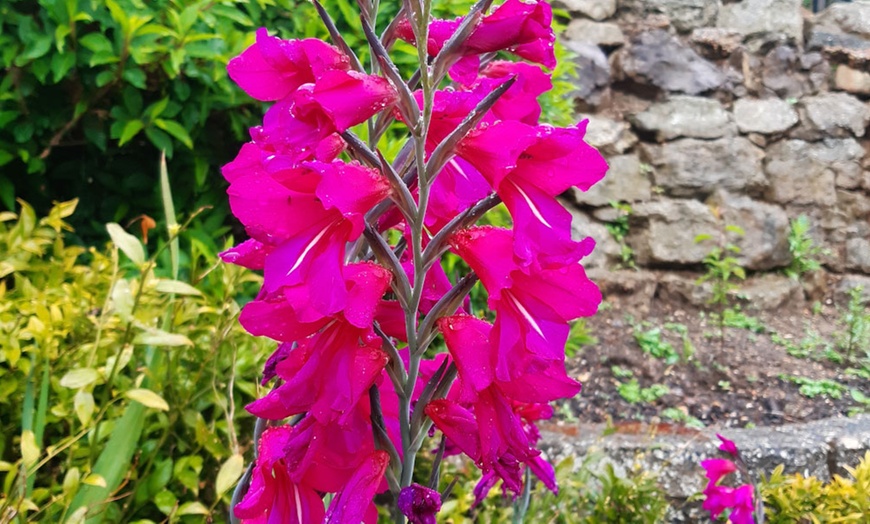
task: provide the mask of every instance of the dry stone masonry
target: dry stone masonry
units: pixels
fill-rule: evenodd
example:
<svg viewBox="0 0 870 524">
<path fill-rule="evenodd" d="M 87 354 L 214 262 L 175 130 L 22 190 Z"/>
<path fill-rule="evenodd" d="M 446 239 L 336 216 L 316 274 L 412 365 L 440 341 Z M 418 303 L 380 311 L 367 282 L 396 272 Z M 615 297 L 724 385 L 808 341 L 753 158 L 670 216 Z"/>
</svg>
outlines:
<svg viewBox="0 0 870 524">
<path fill-rule="evenodd" d="M 746 231 L 742 238 L 731 238 L 741 246 L 741 261 L 749 270 L 772 271 L 790 264 L 788 244 L 789 221 L 804 213 L 812 222 L 811 237 L 828 252 L 823 261 L 827 270 L 843 274 L 844 282 L 870 282 L 870 26 L 870 0 L 836 3 L 816 15 L 802 8 L 800 0 L 554 0 L 572 16 L 561 38 L 573 53 L 580 73 L 575 94 L 577 110 L 590 120 L 588 140 L 607 156 L 612 169 L 606 181 L 587 193 L 572 193 L 577 234 L 605 234 L 604 224 L 617 218 L 611 202 L 623 202 L 632 206 L 626 241 L 639 268 L 696 269 L 710 247 L 695 244 L 697 234 L 722 235 L 726 225 L 738 225 Z M 610 269 L 620 264 L 620 245 L 607 234 L 589 264 Z"/>
</svg>

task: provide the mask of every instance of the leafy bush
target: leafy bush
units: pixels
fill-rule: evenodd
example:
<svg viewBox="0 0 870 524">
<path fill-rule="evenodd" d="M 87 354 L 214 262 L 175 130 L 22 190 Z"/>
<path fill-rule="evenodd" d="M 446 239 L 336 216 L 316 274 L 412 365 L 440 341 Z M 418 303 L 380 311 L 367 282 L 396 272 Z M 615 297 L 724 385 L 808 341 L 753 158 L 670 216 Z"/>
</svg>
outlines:
<svg viewBox="0 0 870 524">
<path fill-rule="evenodd" d="M 116 225 L 108 225 L 116 244 L 109 250 L 68 246 L 65 237 L 72 231 L 65 220 L 76 209 L 76 200 L 56 205 L 46 218 L 38 219 L 33 209 L 23 202 L 18 214 L 0 212 L 0 474 L 4 477 L 0 499 L 0 520 L 14 517 L 45 522 L 147 522 L 203 520 L 224 521 L 229 490 L 242 472 L 242 454 L 249 445 L 252 421 L 240 407 L 258 395 L 255 377 L 269 349 L 264 341 L 247 336 L 237 323 L 238 306 L 233 297 L 248 285 L 257 285 L 258 277 L 210 259 L 194 261 L 205 268 L 187 283 L 174 279 L 177 264 L 155 264 L 159 251 L 167 251 L 171 260 L 178 259 L 173 242 L 165 242 L 147 259 L 144 245 Z"/>
<path fill-rule="evenodd" d="M 112 221 L 126 224 L 143 214 L 158 217 L 160 208 L 155 162 L 161 150 L 166 151 L 173 172 L 186 174 L 174 187 L 175 197 L 189 209 L 213 208 L 195 219 L 186 234 L 216 252 L 215 240 L 227 234 L 229 220 L 223 181 L 217 172 L 247 138 L 247 128 L 257 124 L 264 110 L 228 80 L 225 65 L 253 41 L 256 27 L 278 28 L 284 38 L 323 37 L 327 36 L 309 0 L 210 1 L 206 0 L 0 0 L 0 69 L 5 71 L 0 83 L 0 209 L 14 210 L 16 196 L 31 202 L 39 213 L 47 211 L 52 201 L 79 198 L 78 213 L 71 220 L 84 243 L 97 243 L 104 235 L 103 224 Z M 560 65 L 555 72 L 555 89 L 541 100 L 548 121 L 562 125 L 572 117 L 570 76 L 577 74 L 563 47 L 556 46 Z M 354 0 L 323 0 L 329 12 L 345 15 L 336 22 L 350 45 L 364 60 L 366 47 Z M 436 3 L 435 15 L 473 4 L 470 0 Z M 392 3 L 380 9 L 383 22 L 394 14 L 399 3 Z M 406 65 L 417 55 L 405 44 Z M 403 65 L 401 44 L 396 59 Z"/>
<path fill-rule="evenodd" d="M 767 521 L 771 524 L 828 522 L 849 523 L 870 522 L 870 453 L 867 453 L 856 468 L 846 468 L 852 478 L 846 478 L 836 475 L 830 482 L 826 483 L 814 477 L 805 477 L 801 474 L 783 475 L 783 466 L 776 467 L 769 479 L 763 479 L 761 489 L 764 499 Z"/>
<path fill-rule="evenodd" d="M 0 166 L 0 205 L 12 210 L 16 196 L 30 200 L 39 211 L 48 208 L 50 201 L 80 197 L 79 218 L 74 219 L 80 234 L 92 241 L 101 237 L 104 222 L 127 220 L 144 212 L 155 217 L 160 207 L 154 162 L 162 149 L 172 161 L 173 171 L 187 174 L 174 191 L 192 210 L 207 204 L 219 209 L 200 224 L 203 239 L 221 237 L 227 209 L 216 167 L 226 162 L 263 111 L 228 80 L 225 64 L 253 41 L 254 30 L 261 25 L 284 28 L 285 35 L 314 35 L 323 31 L 315 21 L 312 3 L 300 0 L 225 1 L 183 0 L 102 0 L 0 0 L 0 69 L 7 71 L 0 83 Z"/>
</svg>

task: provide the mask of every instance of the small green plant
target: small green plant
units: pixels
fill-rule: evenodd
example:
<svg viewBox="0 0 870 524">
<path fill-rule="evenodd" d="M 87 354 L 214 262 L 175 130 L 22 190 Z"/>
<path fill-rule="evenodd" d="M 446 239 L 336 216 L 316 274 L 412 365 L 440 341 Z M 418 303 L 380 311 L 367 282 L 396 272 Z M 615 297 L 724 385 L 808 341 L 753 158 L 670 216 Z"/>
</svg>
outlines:
<svg viewBox="0 0 870 524">
<path fill-rule="evenodd" d="M 629 382 L 619 384 L 617 390 L 621 397 L 628 402 L 633 404 L 642 402 L 653 403 L 671 391 L 666 385 L 658 384 L 654 384 L 646 388 L 641 388 L 636 378 L 632 378 Z"/>
<path fill-rule="evenodd" d="M 819 260 L 819 256 L 825 254 L 824 250 L 816 245 L 809 234 L 810 228 L 810 223 L 809 218 L 805 215 L 802 215 L 791 221 L 788 239 L 789 248 L 792 259 L 788 267 L 785 268 L 785 274 L 792 278 L 797 279 L 807 272 L 819 270 L 821 267 Z"/>
<path fill-rule="evenodd" d="M 864 357 L 870 358 L 870 314 L 863 301 L 863 289 L 861 285 L 849 290 L 849 301 L 846 309 L 842 315 L 841 320 L 845 330 L 837 335 L 837 346 L 843 351 L 846 362 L 852 363 L 855 351 L 862 348 L 866 351 Z"/>
<path fill-rule="evenodd" d="M 634 253 L 631 247 L 625 242 L 629 232 L 630 217 L 633 211 L 630 204 L 623 202 L 612 201 L 608 204 L 617 211 L 617 217 L 612 221 L 605 224 L 607 230 L 620 245 L 620 264 L 622 267 L 635 268 Z"/>
<path fill-rule="evenodd" d="M 588 323 L 583 319 L 579 319 L 572 323 L 565 349 L 567 357 L 572 357 L 580 353 L 583 347 L 593 345 L 598 343 L 598 339 L 592 335 Z"/>
<path fill-rule="evenodd" d="M 695 353 L 695 349 L 688 334 L 688 329 L 685 324 L 670 322 L 664 323 L 664 328 L 677 334 L 681 337 L 682 343 L 682 357 L 684 362 L 690 361 L 693 357 Z"/>
<path fill-rule="evenodd" d="M 828 379 L 815 380 L 804 377 L 786 376 L 782 374 L 779 378 L 799 385 L 799 392 L 808 398 L 814 398 L 818 396 L 826 396 L 833 399 L 841 399 L 846 389 L 842 384 Z"/>
<path fill-rule="evenodd" d="M 710 250 L 702 262 L 707 272 L 698 279 L 697 283 L 711 282 L 712 286 L 712 293 L 708 303 L 717 307 L 720 344 L 724 344 L 725 310 L 730 304 L 731 294 L 737 287 L 733 281 L 736 277 L 742 280 L 747 276 L 737 257 L 741 250 L 737 245 L 726 240 L 726 234 L 730 233 L 742 237 L 745 233 L 743 229 L 735 225 L 726 225 L 717 245 Z M 694 239 L 697 244 L 711 240 L 713 236 L 709 234 L 700 234 Z"/>
<path fill-rule="evenodd" d="M 662 410 L 661 415 L 664 418 L 691 428 L 701 429 L 705 428 L 705 424 L 697 418 L 687 413 L 687 411 L 674 407 L 670 407 Z"/>
<path fill-rule="evenodd" d="M 624 368 L 618 365 L 613 365 L 615 366 L 611 366 L 611 371 L 614 377 L 619 378 L 628 378 L 633 376 L 633 372 L 629 369 Z"/>
<path fill-rule="evenodd" d="M 664 360 L 666 364 L 674 364 L 678 362 L 680 358 L 679 354 L 671 344 L 662 338 L 662 332 L 661 328 L 654 328 L 644 331 L 635 329 L 633 334 L 635 339 L 643 352 L 648 354 L 656 358 Z"/>
<path fill-rule="evenodd" d="M 723 321 L 725 326 L 730 327 L 747 330 L 753 333 L 765 333 L 767 330 L 766 326 L 756 317 L 750 316 L 743 312 L 738 308 L 726 308 L 723 312 Z"/>
</svg>

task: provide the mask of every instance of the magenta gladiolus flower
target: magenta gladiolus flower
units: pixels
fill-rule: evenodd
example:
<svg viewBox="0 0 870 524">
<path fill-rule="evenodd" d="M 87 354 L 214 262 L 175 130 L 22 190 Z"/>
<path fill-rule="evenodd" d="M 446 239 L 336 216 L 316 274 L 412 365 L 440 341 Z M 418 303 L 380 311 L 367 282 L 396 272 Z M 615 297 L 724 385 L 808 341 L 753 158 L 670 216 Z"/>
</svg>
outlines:
<svg viewBox="0 0 870 524">
<path fill-rule="evenodd" d="M 436 515 L 441 508 L 441 499 L 440 494 L 436 491 L 427 487 L 414 483 L 407 487 L 402 489 L 399 495 L 397 504 L 399 509 L 408 518 L 409 524 L 437 524 Z"/>
<path fill-rule="evenodd" d="M 230 78 L 235 82 L 251 97 L 263 101 L 272 101 L 279 100 L 287 96 L 304 84 L 316 82 L 326 71 L 341 70 L 346 71 L 350 69 L 349 59 L 335 48 L 318 39 L 284 40 L 269 36 L 266 28 L 260 28 L 256 34 L 256 43 L 248 48 L 240 55 L 229 62 L 227 68 Z"/>
<path fill-rule="evenodd" d="M 508 0 L 481 21 L 473 31 L 460 51 L 463 56 L 451 69 L 450 74 L 455 81 L 464 84 L 471 84 L 476 77 L 480 66 L 479 55 L 499 51 L 508 51 L 520 57 L 546 66 L 551 69 L 556 65 L 554 50 L 555 34 L 550 26 L 552 21 L 552 10 L 547 2 L 540 0 L 527 3 L 520 0 Z M 461 23 L 461 19 L 455 20 L 435 20 L 430 23 L 427 51 L 432 56 L 437 55 Z M 409 21 L 405 18 L 397 27 L 397 36 L 414 45 L 415 38 Z"/>
<path fill-rule="evenodd" d="M 234 507 L 235 516 L 247 524 L 275 524 L 279 523 L 306 524 L 322 521 L 325 514 L 323 502 L 320 495 L 310 487 L 292 481 L 284 456 L 284 448 L 294 432 L 293 428 L 284 426 L 266 429 L 259 443 L 259 454 L 252 474 L 250 486 L 244 499 Z"/>
<path fill-rule="evenodd" d="M 489 305 L 497 314 L 492 338 L 498 349 L 496 376 L 505 381 L 525 373 L 526 368 L 546 366 L 546 361 L 558 361 L 564 359 L 564 346 L 567 340 L 570 320 L 594 314 L 601 301 L 600 290 L 587 278 L 582 266 L 576 263 L 560 267 L 544 268 L 530 274 L 513 259 L 513 235 L 510 230 L 488 227 L 478 227 L 458 232 L 451 240 L 452 249 L 463 258 L 478 275 L 489 294 Z"/>
<path fill-rule="evenodd" d="M 572 186 L 585 190 L 602 178 L 608 166 L 599 153 L 584 142 L 585 122 L 579 126 L 560 129 L 549 126 L 532 126 L 514 121 L 504 121 L 479 129 L 461 142 L 456 151 L 475 166 L 502 198 L 514 218 L 515 236 L 515 253 L 525 266 L 535 262 L 564 264 L 574 262 L 591 251 L 591 245 L 574 242 L 571 237 L 571 214 L 554 198 Z"/>
<path fill-rule="evenodd" d="M 754 513 L 754 489 L 752 485 L 746 484 L 735 488 L 718 485 L 723 477 L 738 470 L 737 466 L 731 460 L 723 459 L 711 459 L 700 462 L 709 481 L 703 493 L 705 497 L 702 507 L 709 512 L 715 521 L 725 510 L 731 509 L 728 520 L 735 524 L 755 524 Z M 739 455 L 736 447 L 732 441 L 717 435 L 722 441 L 721 449 L 735 456 Z"/>
</svg>

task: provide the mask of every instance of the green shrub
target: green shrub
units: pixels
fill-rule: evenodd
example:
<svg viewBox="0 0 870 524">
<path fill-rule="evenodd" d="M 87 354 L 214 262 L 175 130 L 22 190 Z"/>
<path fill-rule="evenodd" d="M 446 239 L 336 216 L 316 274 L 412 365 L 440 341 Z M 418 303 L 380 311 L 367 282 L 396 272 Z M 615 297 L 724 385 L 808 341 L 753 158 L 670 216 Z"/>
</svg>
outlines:
<svg viewBox="0 0 870 524">
<path fill-rule="evenodd" d="M 770 524 L 819 523 L 864 523 L 870 521 L 870 453 L 867 453 L 856 468 L 847 468 L 851 479 L 835 475 L 831 481 L 826 483 L 814 477 L 805 477 L 801 474 L 783 475 L 783 466 L 776 467 L 769 479 L 764 479 L 761 486 L 767 520 Z"/>
<path fill-rule="evenodd" d="M 18 214 L 0 213 L 0 479 L 0 521 L 17 514 L 16 521 L 65 522 L 95 522 L 180 522 L 225 519 L 231 486 L 242 472 L 241 456 L 250 444 L 252 417 L 246 417 L 242 406 L 259 395 L 256 379 L 270 344 L 245 334 L 238 324 L 236 294 L 247 286 L 258 285 L 259 277 L 213 260 L 196 261 L 207 268 L 188 283 L 173 279 L 176 268 L 157 265 L 138 240 L 115 225 L 108 226 L 116 244 L 109 250 L 68 246 L 64 240 L 70 229 L 65 220 L 76 208 L 75 200 L 56 205 L 47 217 L 39 219 L 31 207 L 22 203 Z M 164 242 L 157 250 L 173 251 L 173 242 Z"/>
</svg>

